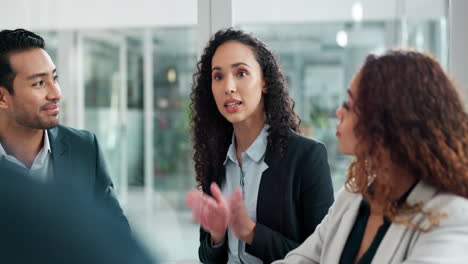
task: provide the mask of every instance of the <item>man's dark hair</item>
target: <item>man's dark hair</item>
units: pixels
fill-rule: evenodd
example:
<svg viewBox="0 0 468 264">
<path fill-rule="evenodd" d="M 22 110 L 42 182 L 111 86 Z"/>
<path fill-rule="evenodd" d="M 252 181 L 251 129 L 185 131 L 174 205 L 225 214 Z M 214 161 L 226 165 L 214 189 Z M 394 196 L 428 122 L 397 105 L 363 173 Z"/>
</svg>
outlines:
<svg viewBox="0 0 468 264">
<path fill-rule="evenodd" d="M 32 32 L 28 31 L 24 29 L 17 29 L 13 30 L 6 30 L 0 31 L 0 86 L 5 87 L 10 94 L 14 94 L 13 87 L 13 81 L 16 73 L 13 70 L 11 66 L 9 61 L 9 57 L 12 52 L 25 51 L 34 48 L 40 48 L 44 49 L 45 45 L 44 39 Z"/>
</svg>

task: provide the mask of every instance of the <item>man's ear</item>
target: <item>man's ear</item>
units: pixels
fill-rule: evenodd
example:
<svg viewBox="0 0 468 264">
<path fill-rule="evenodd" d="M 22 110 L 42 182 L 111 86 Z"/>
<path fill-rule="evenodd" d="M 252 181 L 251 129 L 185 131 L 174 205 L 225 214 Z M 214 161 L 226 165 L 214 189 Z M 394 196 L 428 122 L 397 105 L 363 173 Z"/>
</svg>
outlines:
<svg viewBox="0 0 468 264">
<path fill-rule="evenodd" d="M 0 109 L 7 109 L 9 105 L 10 98 L 11 96 L 9 92 L 5 87 L 1 86 L 0 87 Z"/>
</svg>

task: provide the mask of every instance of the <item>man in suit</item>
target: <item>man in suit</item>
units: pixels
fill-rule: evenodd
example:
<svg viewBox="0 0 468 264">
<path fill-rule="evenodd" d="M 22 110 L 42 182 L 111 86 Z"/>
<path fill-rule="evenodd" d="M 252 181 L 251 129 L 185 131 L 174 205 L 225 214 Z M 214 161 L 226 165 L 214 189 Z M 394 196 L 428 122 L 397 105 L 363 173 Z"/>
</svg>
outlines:
<svg viewBox="0 0 468 264">
<path fill-rule="evenodd" d="M 72 129 L 58 124 L 58 117 L 60 109 L 61 92 L 58 82 L 57 70 L 48 53 L 44 50 L 45 44 L 43 39 L 32 32 L 22 29 L 0 31 L 0 158 L 10 162 L 25 172 L 28 177 L 41 182 L 55 182 L 64 190 L 79 190 L 86 198 L 98 203 L 102 203 L 113 214 L 114 218 L 128 226 L 128 222 L 116 198 L 113 185 L 98 145 L 95 135 L 89 132 Z"/>
</svg>

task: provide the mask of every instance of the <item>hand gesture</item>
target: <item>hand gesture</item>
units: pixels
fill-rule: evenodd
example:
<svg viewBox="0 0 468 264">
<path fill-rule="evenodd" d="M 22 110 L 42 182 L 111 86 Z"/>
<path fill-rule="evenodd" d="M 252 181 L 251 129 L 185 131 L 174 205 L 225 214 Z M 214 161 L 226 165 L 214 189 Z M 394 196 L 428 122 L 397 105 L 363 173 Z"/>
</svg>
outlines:
<svg viewBox="0 0 468 264">
<path fill-rule="evenodd" d="M 200 224 L 206 231 L 210 232 L 213 242 L 217 244 L 224 240 L 225 235 L 229 220 L 229 214 L 230 216 L 228 205 L 225 198 L 223 197 L 220 189 L 216 183 L 211 183 L 210 189 L 213 197 L 205 194 L 195 189 L 189 191 L 186 198 L 187 206 L 191 209 L 193 220 Z"/>
<path fill-rule="evenodd" d="M 233 194 L 229 198 L 228 204 L 231 217 L 230 216 L 229 226 L 232 231 L 238 239 L 250 244 L 252 243 L 254 234 L 254 230 L 256 225 L 251 219 L 248 215 L 247 209 L 244 202 L 240 188 L 236 188 Z"/>
</svg>

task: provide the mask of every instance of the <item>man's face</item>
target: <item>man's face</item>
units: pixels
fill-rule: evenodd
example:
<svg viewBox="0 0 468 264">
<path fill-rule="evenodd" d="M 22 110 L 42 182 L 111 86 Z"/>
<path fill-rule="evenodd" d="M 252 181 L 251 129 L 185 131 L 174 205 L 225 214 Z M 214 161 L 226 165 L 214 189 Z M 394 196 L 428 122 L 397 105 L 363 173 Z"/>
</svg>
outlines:
<svg viewBox="0 0 468 264">
<path fill-rule="evenodd" d="M 13 82 L 14 94 L 9 94 L 5 88 L 1 87 L 2 101 L 0 105 L 6 112 L 8 117 L 19 126 L 36 129 L 45 129 L 54 127 L 58 124 L 59 104 L 61 97 L 61 92 L 57 81 L 56 68 L 50 57 L 45 50 L 38 48 L 34 48 L 29 50 L 12 53 L 9 57 L 9 61 L 12 68 L 16 75 Z"/>
</svg>

